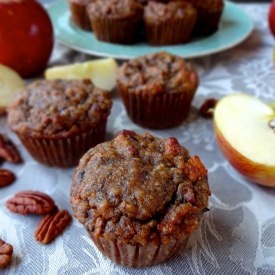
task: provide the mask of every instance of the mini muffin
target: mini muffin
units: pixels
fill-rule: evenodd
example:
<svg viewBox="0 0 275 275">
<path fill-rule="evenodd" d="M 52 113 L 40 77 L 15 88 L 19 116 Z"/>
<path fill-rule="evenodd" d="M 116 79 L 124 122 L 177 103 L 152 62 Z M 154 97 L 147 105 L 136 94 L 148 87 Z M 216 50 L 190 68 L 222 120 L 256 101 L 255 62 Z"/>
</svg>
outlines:
<svg viewBox="0 0 275 275">
<path fill-rule="evenodd" d="M 139 57 L 123 64 L 119 69 L 117 80 L 117 86 L 129 116 L 135 123 L 145 127 L 159 129 L 173 127 L 178 125 L 187 117 L 191 103 L 197 88 L 199 82 L 197 73 L 193 66 L 182 58 L 165 52 L 160 52 L 155 54 Z"/>
<path fill-rule="evenodd" d="M 87 13 L 87 5 L 94 0 L 68 0 L 69 6 L 71 11 L 72 19 L 76 25 L 82 29 L 87 30 L 91 30 L 91 25 L 89 17 Z"/>
<path fill-rule="evenodd" d="M 81 156 L 90 148 L 103 141 L 104 139 L 106 123 L 112 104 L 109 93 L 95 87 L 90 80 L 41 80 L 29 85 L 23 90 L 19 92 L 17 96 L 8 109 L 8 122 L 10 127 L 18 136 L 33 158 L 42 163 L 52 166 L 67 167 L 72 166 L 77 164 Z"/>
<path fill-rule="evenodd" d="M 187 0 L 187 2 L 190 2 L 196 9 L 198 13 L 197 21 L 194 29 L 194 33 L 197 35 L 208 35 L 212 34 L 216 31 L 218 30 L 219 25 L 223 10 L 224 6 L 224 1 L 222 0 Z"/>
<path fill-rule="evenodd" d="M 189 41 L 194 28 L 197 16 L 197 12 L 192 5 L 185 2 L 179 1 L 164 3 L 154 2 L 150 2 L 145 6 L 144 13 L 144 19 L 145 33 L 146 39 L 149 44 L 156 45 L 168 45 L 185 43 Z"/>
<path fill-rule="evenodd" d="M 210 193 L 207 178 L 207 171 L 197 156 L 191 157 L 186 149 L 181 146 L 175 138 L 159 139 L 147 133 L 139 135 L 134 132 L 123 130 L 114 140 L 100 144 L 87 152 L 82 158 L 74 174 L 71 192 L 71 202 L 75 217 L 84 225 L 99 250 L 113 261 L 124 266 L 138 267 L 154 265 L 167 260 L 182 248 L 188 237 L 199 225 L 203 213 L 207 210 L 208 200 Z"/>
<path fill-rule="evenodd" d="M 137 41 L 139 35 L 143 10 L 142 5 L 136 0 L 95 0 L 89 4 L 87 9 L 91 22 L 93 30 L 98 40 L 114 43 L 123 44 L 131 44 Z"/>
</svg>

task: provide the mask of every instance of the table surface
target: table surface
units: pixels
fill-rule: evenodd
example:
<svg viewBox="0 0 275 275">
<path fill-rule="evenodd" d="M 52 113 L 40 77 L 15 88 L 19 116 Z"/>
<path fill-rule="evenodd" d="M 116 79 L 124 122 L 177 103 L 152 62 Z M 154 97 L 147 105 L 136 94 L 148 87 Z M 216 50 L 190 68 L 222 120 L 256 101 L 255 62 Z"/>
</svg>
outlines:
<svg viewBox="0 0 275 275">
<path fill-rule="evenodd" d="M 21 190 L 40 190 L 49 194 L 54 198 L 59 208 L 64 208 L 70 211 L 69 196 L 73 169 L 56 169 L 40 165 L 31 158 L 16 138 L 7 128 L 5 119 L 0 119 L 0 129 L 12 137 L 19 148 L 25 161 L 21 166 L 4 163 L 1 167 L 10 169 L 17 174 L 17 182 L 0 190 L 0 237 L 14 246 L 14 257 L 10 267 L 1 271 L 1 274 L 103 274 L 218 274 L 275 274 L 275 214 L 274 207 L 275 189 L 261 187 L 244 179 L 231 167 L 218 150 L 213 132 L 212 121 L 206 120 L 198 116 L 198 108 L 206 98 L 214 97 L 219 98 L 234 91 L 240 91 L 255 95 L 267 101 L 275 101 L 275 73 L 272 62 L 273 39 L 267 29 L 267 5 L 243 4 L 241 5 L 255 21 L 255 29 L 250 37 L 243 43 L 233 49 L 208 57 L 192 60 L 199 72 L 201 83 L 194 100 L 188 120 L 178 128 L 160 131 L 150 131 L 155 135 L 161 137 L 175 136 L 194 155 L 199 155 L 209 170 L 209 181 L 212 192 L 209 213 L 205 214 L 200 227 L 189 239 L 186 248 L 181 250 L 172 260 L 160 265 L 143 269 L 133 269 L 118 266 L 102 256 L 91 241 L 83 227 L 75 220 L 62 236 L 49 245 L 41 245 L 34 240 L 34 230 L 40 218 L 35 216 L 25 217 L 10 213 L 5 207 L 5 201 L 15 193 Z M 112 138 L 115 133 L 124 128 L 140 132 L 145 130 L 132 123 L 128 118 L 119 98 L 114 94 L 114 104 L 107 128 L 107 139 Z M 89 56 L 56 45 L 50 65 L 69 63 L 91 59 Z"/>
</svg>

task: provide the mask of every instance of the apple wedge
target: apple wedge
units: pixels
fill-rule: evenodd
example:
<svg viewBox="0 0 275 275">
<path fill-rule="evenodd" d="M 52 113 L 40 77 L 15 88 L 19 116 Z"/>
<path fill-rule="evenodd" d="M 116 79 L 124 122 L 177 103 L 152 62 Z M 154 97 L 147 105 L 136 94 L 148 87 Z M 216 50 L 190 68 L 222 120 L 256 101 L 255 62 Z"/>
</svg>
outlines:
<svg viewBox="0 0 275 275">
<path fill-rule="evenodd" d="M 272 187 L 275 187 L 275 111 L 268 105 L 253 96 L 240 93 L 229 95 L 221 99 L 216 106 L 214 112 L 214 130 L 216 134 L 218 144 L 222 152 L 234 168 L 250 180 L 259 184 Z"/>
<path fill-rule="evenodd" d="M 1 115 L 5 114 L 7 105 L 9 104 L 12 99 L 15 92 L 19 89 L 24 88 L 25 84 L 23 80 L 19 75 L 18 73 L 6 66 L 0 64 L 0 115 Z"/>
<path fill-rule="evenodd" d="M 59 78 L 64 79 L 79 79 L 88 78 L 92 80 L 95 85 L 99 88 L 110 91 L 115 87 L 116 83 L 116 78 L 117 74 L 118 66 L 115 60 L 111 58 L 106 59 L 102 59 L 90 61 L 68 65 L 61 66 L 57 66 L 50 68 L 45 71 L 45 79 L 55 79 Z"/>
</svg>

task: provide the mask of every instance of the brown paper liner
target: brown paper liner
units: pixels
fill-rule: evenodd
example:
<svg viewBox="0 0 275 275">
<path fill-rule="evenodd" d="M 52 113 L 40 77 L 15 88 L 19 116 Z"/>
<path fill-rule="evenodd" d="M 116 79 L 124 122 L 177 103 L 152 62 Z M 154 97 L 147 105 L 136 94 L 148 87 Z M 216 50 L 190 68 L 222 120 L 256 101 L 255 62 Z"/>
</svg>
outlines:
<svg viewBox="0 0 275 275">
<path fill-rule="evenodd" d="M 76 25 L 82 29 L 87 30 L 91 30 L 91 25 L 90 20 L 87 13 L 86 9 L 86 5 L 80 4 L 73 1 L 69 1 L 70 10 L 71 10 L 72 19 Z"/>
<path fill-rule="evenodd" d="M 152 45 L 165 45 L 182 44 L 187 42 L 190 40 L 196 20 L 196 14 L 193 16 L 188 18 L 180 19 L 172 19 L 166 22 L 157 22 L 145 21 L 145 34 L 147 42 Z"/>
<path fill-rule="evenodd" d="M 140 30 L 139 30 L 141 26 L 139 18 L 126 18 L 120 19 L 106 18 L 94 18 L 90 17 L 92 28 L 98 40 L 112 43 L 123 44 L 132 44 L 138 41 L 139 37 Z"/>
<path fill-rule="evenodd" d="M 101 238 L 97 238 L 91 234 L 92 239 L 97 247 L 101 252 L 104 255 L 114 262 L 121 265 L 131 267 L 142 267 L 155 265 L 163 262 L 169 259 L 183 247 L 186 243 L 187 237 L 183 238 L 179 240 L 171 239 L 168 244 L 156 244 L 151 242 L 143 246 L 139 244 L 134 245 L 128 244 L 119 240 L 108 240 L 102 237 Z"/>
<path fill-rule="evenodd" d="M 144 92 L 142 93 L 128 92 L 128 90 L 118 83 L 118 87 L 127 112 L 129 117 L 136 123 L 144 127 L 157 129 L 161 129 L 168 128 L 176 126 L 180 124 L 185 120 L 188 115 L 192 100 L 196 91 L 190 91 L 174 93 L 167 93 L 167 92 L 156 94 L 150 94 L 150 91 Z"/>
<path fill-rule="evenodd" d="M 198 18 L 194 28 L 194 34 L 204 36 L 212 34 L 218 30 L 219 24 L 222 15 L 222 11 L 224 10 L 214 11 L 208 11 L 204 9 L 197 9 L 198 11 Z"/>
<path fill-rule="evenodd" d="M 71 137 L 52 138 L 48 137 L 34 137 L 21 135 L 17 133 L 18 136 L 25 147 L 35 160 L 42 163 L 50 166 L 65 167 L 69 167 L 77 165 L 79 160 L 86 151 L 104 140 L 106 124 L 106 122 L 100 126 L 96 128 L 91 129 L 88 131 L 77 134 Z"/>
</svg>

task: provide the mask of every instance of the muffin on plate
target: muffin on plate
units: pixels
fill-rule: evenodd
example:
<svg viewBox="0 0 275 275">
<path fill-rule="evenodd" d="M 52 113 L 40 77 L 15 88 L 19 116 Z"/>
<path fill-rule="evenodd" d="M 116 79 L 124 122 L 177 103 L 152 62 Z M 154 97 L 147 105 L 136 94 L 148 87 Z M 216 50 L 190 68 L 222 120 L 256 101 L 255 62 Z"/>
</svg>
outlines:
<svg viewBox="0 0 275 275">
<path fill-rule="evenodd" d="M 12 130 L 17 134 L 21 141 L 33 158 L 42 163 L 52 166 L 67 167 L 76 165 L 83 154 L 90 148 L 103 141 L 104 139 L 106 123 L 112 104 L 109 93 L 95 87 L 90 80 L 40 80 L 31 84 L 17 94 L 17 96 L 8 108 L 8 123 Z"/>
<path fill-rule="evenodd" d="M 161 52 L 153 54 L 139 57 L 124 63 L 119 69 L 117 79 L 117 87 L 129 116 L 135 123 L 145 127 L 159 129 L 173 127 L 179 125 L 188 115 L 191 103 L 199 83 L 198 75 L 194 67 L 179 56 L 172 55 L 166 52 Z"/>
<path fill-rule="evenodd" d="M 91 25 L 89 17 L 87 13 L 87 5 L 93 1 L 95 0 L 68 0 L 68 3 L 70 8 L 72 19 L 75 24 L 82 29 L 87 30 L 91 30 Z"/>
<path fill-rule="evenodd" d="M 198 14 L 197 19 L 194 30 L 195 35 L 208 35 L 212 34 L 218 30 L 219 25 L 222 14 L 224 7 L 224 1 L 222 0 L 187 0 L 187 2 L 191 3 L 197 11 Z"/>
<path fill-rule="evenodd" d="M 95 0 L 88 5 L 87 9 L 94 33 L 98 40 L 104 41 L 112 43 L 125 44 L 131 44 L 136 42 L 139 37 L 142 16 L 143 10 L 142 5 L 136 0 Z"/>
<path fill-rule="evenodd" d="M 175 138 L 159 139 L 147 133 L 140 135 L 130 131 L 124 130 L 112 141 L 102 143 L 88 151 L 81 159 L 73 178 L 71 193 L 71 204 L 75 216 L 86 228 L 95 244 L 102 253 L 116 263 L 127 266 L 136 267 L 154 265 L 167 260 L 171 257 L 182 247 L 191 233 L 198 227 L 203 214 L 207 210 L 208 200 L 210 193 L 207 178 L 207 171 L 197 156 L 191 157 L 186 149 L 181 146 Z"/>
<path fill-rule="evenodd" d="M 144 8 L 144 19 L 145 33 L 146 39 L 149 44 L 156 45 L 169 45 L 186 43 L 190 40 L 197 17 L 197 12 L 191 4 L 181 1 L 175 1 L 167 3 L 154 2 L 150 1 Z"/>
</svg>

